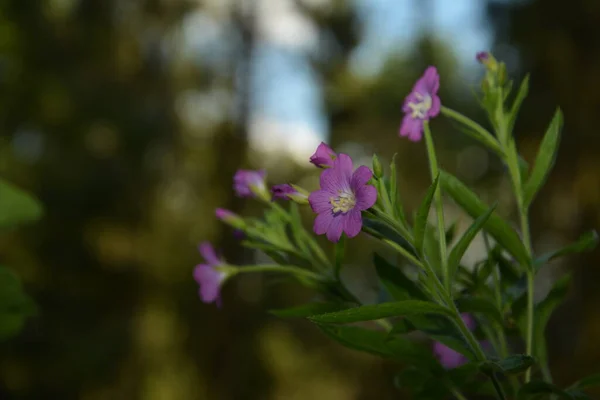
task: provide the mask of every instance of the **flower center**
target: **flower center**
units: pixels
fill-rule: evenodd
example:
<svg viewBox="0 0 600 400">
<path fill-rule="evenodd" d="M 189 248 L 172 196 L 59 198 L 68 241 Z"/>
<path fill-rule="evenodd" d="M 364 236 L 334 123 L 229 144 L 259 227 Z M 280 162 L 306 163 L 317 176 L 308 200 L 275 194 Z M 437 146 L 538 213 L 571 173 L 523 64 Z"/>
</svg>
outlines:
<svg viewBox="0 0 600 400">
<path fill-rule="evenodd" d="M 408 106 L 411 110 L 411 118 L 425 119 L 427 112 L 431 109 L 432 105 L 432 100 L 431 96 L 427 94 L 423 95 L 419 93 L 415 93 L 414 96 L 419 101 L 415 102 L 409 102 Z"/>
<path fill-rule="evenodd" d="M 353 193 L 340 192 L 337 198 L 333 197 L 330 198 L 330 204 L 332 205 L 332 209 L 333 213 L 346 213 L 354 208 L 356 204 L 356 199 Z"/>
</svg>

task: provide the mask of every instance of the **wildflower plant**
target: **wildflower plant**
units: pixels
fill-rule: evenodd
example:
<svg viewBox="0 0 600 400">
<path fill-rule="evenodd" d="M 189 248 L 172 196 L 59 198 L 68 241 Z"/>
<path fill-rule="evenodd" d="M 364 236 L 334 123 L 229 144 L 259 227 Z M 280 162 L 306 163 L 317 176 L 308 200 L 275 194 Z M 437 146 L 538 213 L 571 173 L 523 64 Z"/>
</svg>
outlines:
<svg viewBox="0 0 600 400">
<path fill-rule="evenodd" d="M 276 185 L 268 192 L 265 172 L 241 170 L 235 175 L 234 188 L 237 194 L 264 203 L 266 210 L 262 219 L 246 218 L 222 209 L 216 211 L 216 217 L 242 234 L 243 245 L 264 252 L 273 262 L 261 265 L 233 266 L 217 256 L 209 243 L 200 247 L 206 263 L 197 266 L 194 275 L 200 286 L 200 298 L 206 302 L 220 301 L 220 287 L 239 273 L 269 272 L 287 275 L 315 290 L 321 300 L 293 308 L 272 311 L 276 316 L 306 318 L 316 324 L 327 336 L 347 347 L 396 361 L 405 367 L 396 376 L 396 384 L 413 392 L 415 398 L 430 399 L 493 397 L 500 399 L 590 399 L 584 392 L 587 387 L 600 384 L 600 374 L 582 379 L 563 389 L 553 383 L 549 368 L 544 332 L 550 316 L 566 295 L 570 278 L 569 274 L 557 280 L 545 298 L 534 302 L 534 277 L 552 259 L 594 248 L 598 240 L 596 232 L 585 233 L 577 242 L 546 254 L 535 254 L 532 248 L 529 227 L 529 210 L 552 167 L 557 153 L 562 123 L 562 112 L 556 110 L 531 167 L 519 155 L 513 133 L 514 124 L 521 105 L 528 92 L 528 78 L 524 79 L 509 102 L 513 90 L 504 65 L 486 51 L 475 57 L 485 68 L 480 101 L 489 121 L 491 131 L 443 104 L 438 95 L 440 78 L 435 67 L 429 67 L 406 98 L 399 135 L 416 142 L 424 138 L 430 166 L 431 184 L 413 218 L 407 218 L 397 187 L 396 165 L 393 161 L 386 176 L 378 157 L 374 154 L 372 168 L 354 165 L 350 156 L 337 152 L 322 142 L 309 161 L 320 169 L 320 188 L 311 192 L 292 184 Z M 439 167 L 429 121 L 437 117 L 448 118 L 497 156 L 505 166 L 510 180 L 519 222 L 518 230 L 495 211 L 495 205 L 486 204 L 465 183 Z M 341 279 L 346 244 L 361 232 L 374 238 L 401 256 L 393 262 L 376 253 L 373 257 L 374 269 L 390 301 L 374 304 L 362 304 Z M 447 230 L 441 195 L 448 196 L 474 220 L 463 234 L 454 240 L 454 224 Z M 471 270 L 462 264 L 463 257 L 476 235 L 483 235 L 488 252 Z M 312 230 L 302 225 L 298 207 L 310 207 L 315 216 Z M 315 235 L 324 235 L 335 246 L 331 258 L 315 239 Z M 427 219 L 433 207 L 438 224 L 431 225 Z M 414 339 L 413 332 L 420 332 L 428 341 Z M 416 276 L 407 272 L 408 265 L 417 271 Z"/>
</svg>

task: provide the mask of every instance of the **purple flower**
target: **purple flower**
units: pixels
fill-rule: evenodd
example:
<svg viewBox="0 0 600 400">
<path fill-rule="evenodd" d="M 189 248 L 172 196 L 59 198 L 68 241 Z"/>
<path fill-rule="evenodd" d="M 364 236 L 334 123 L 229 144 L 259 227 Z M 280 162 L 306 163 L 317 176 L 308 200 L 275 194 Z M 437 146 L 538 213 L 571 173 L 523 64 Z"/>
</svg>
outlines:
<svg viewBox="0 0 600 400">
<path fill-rule="evenodd" d="M 337 156 L 337 155 L 328 145 L 323 142 L 321 142 L 317 148 L 315 152 L 310 158 L 310 162 L 316 166 L 320 168 L 332 167 L 333 163 Z"/>
<path fill-rule="evenodd" d="M 223 283 L 227 276 L 225 272 L 219 271 L 217 268 L 225 263 L 222 260 L 218 258 L 212 245 L 208 242 L 204 242 L 199 245 L 199 251 L 207 264 L 200 264 L 195 267 L 193 274 L 194 278 L 200 286 L 199 291 L 200 298 L 205 303 L 210 303 L 215 302 L 220 306 L 220 290 Z"/>
<path fill-rule="evenodd" d="M 246 224 L 243 218 L 229 210 L 221 208 L 216 208 L 215 213 L 216 217 L 221 221 L 237 229 L 244 230 L 246 226 Z"/>
<path fill-rule="evenodd" d="M 430 65 L 426 70 L 421 78 L 415 84 L 411 92 L 406 98 L 404 102 L 403 109 L 405 115 L 400 128 L 400 136 L 406 136 L 412 141 L 418 141 L 422 138 L 423 125 L 423 121 L 428 121 L 429 119 L 438 115 L 441 107 L 440 99 L 437 95 L 439 88 L 439 76 L 436 68 Z"/>
<path fill-rule="evenodd" d="M 476 53 L 476 57 L 477 61 L 481 63 L 485 63 L 490 57 L 490 53 L 486 51 L 481 51 Z"/>
<path fill-rule="evenodd" d="M 217 208 L 216 210 L 215 208 L 215 214 L 218 219 L 222 221 L 224 221 L 232 217 L 234 217 L 237 215 L 232 212 L 226 209 L 221 208 Z"/>
<path fill-rule="evenodd" d="M 460 366 L 466 363 L 468 360 L 465 356 L 446 346 L 439 342 L 435 342 L 433 346 L 433 351 L 436 356 L 444 368 L 448 369 L 452 369 Z M 475 321 L 472 316 L 464 312 L 461 316 L 466 325 L 469 330 L 473 330 L 475 327 Z"/>
<path fill-rule="evenodd" d="M 251 170 L 245 170 L 239 169 L 234 176 L 234 190 L 239 197 L 255 197 L 255 191 L 265 191 L 265 184 L 266 170 L 261 170 L 257 171 Z"/>
<path fill-rule="evenodd" d="M 320 177 L 320 185 L 321 189 L 310 194 L 309 202 L 313 211 L 318 214 L 314 223 L 314 232 L 319 235 L 326 234 L 329 241 L 338 242 L 343 232 L 350 238 L 356 236 L 362 228 L 362 219 L 361 212 L 373 206 L 377 198 L 377 191 L 375 187 L 366 184 L 372 177 L 372 171 L 364 165 L 353 171 L 352 159 L 347 154 L 340 154 L 333 162 L 332 167 L 323 171 Z"/>
<path fill-rule="evenodd" d="M 272 196 L 272 200 L 279 199 L 289 200 L 289 196 L 287 195 L 298 193 L 296 189 L 289 184 L 281 184 L 277 185 L 274 185 L 271 189 Z"/>
</svg>

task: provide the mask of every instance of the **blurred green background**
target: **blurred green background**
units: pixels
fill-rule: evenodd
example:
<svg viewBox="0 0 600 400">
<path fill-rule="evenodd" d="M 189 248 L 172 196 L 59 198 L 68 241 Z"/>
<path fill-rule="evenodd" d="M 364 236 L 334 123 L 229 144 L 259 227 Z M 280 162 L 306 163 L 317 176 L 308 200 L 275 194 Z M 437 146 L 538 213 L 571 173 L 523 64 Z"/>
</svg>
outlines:
<svg viewBox="0 0 600 400">
<path fill-rule="evenodd" d="M 305 321 L 281 321 L 267 314 L 267 309 L 298 304 L 314 295 L 289 283 L 278 283 L 261 276 L 244 276 L 226 284 L 222 309 L 200 303 L 191 273 L 200 260 L 195 247 L 201 240 L 212 240 L 232 263 L 251 263 L 262 256 L 243 250 L 229 229 L 215 220 L 213 209 L 219 206 L 250 215 L 260 215 L 256 203 L 233 198 L 230 178 L 239 167 L 268 169 L 270 183 L 295 182 L 309 189 L 316 188 L 318 172 L 305 162 L 321 139 L 365 164 L 373 151 L 388 161 L 397 151 L 403 201 L 412 211 L 429 183 L 424 145 L 397 138 L 403 98 L 427 65 L 435 64 L 441 73 L 441 102 L 483 122 L 472 95 L 483 72 L 473 59 L 476 51 L 489 49 L 507 63 L 512 76 L 520 80 L 527 71 L 532 73 L 531 89 L 516 127 L 520 152 L 531 161 L 556 105 L 563 107 L 566 123 L 556 167 L 531 212 L 534 246 L 538 252 L 573 241 L 585 230 L 599 227 L 600 215 L 600 2 L 593 0 L 495 1 L 469 0 L 0 0 L 0 175 L 39 196 L 47 211 L 42 221 L 0 237 L 0 261 L 17 273 L 41 310 L 18 337 L 0 345 L 0 399 L 154 399 L 406 399 L 391 383 L 398 366 L 338 346 Z M 600 369 L 599 251 L 555 262 L 537 281 L 541 295 L 564 269 L 573 270 L 576 281 L 567 300 L 552 319 L 548 331 L 552 372 L 561 385 Z M 504 216 L 514 212 L 508 183 L 497 160 L 440 118 L 432 122 L 440 163 L 477 189 L 487 200 L 498 199 Z M 374 243 L 362 236 L 354 241 L 345 279 L 365 301 L 375 301 L 376 284 L 369 262 Z M 469 223 L 449 202 L 449 217 Z M 472 248 L 467 258 L 476 260 L 482 249 Z"/>
</svg>

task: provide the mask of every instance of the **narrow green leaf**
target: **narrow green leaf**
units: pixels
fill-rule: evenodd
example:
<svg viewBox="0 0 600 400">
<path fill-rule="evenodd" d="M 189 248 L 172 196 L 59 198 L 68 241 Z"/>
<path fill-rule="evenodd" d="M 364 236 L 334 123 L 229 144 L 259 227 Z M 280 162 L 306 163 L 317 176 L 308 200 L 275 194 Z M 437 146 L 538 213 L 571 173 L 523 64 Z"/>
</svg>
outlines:
<svg viewBox="0 0 600 400">
<path fill-rule="evenodd" d="M 590 375 L 586 377 L 579 380 L 570 387 L 572 388 L 578 388 L 582 389 L 584 388 L 600 386 L 600 373 L 595 373 L 597 374 Z"/>
<path fill-rule="evenodd" d="M 493 204 L 487 211 L 476 218 L 468 229 L 464 233 L 451 251 L 448 260 L 448 267 L 450 279 L 452 280 L 454 276 L 462 258 L 472 241 L 481 230 L 496 208 L 496 204 Z"/>
<path fill-rule="evenodd" d="M 481 364 L 482 371 L 499 372 L 506 374 L 518 374 L 524 372 L 536 363 L 536 359 L 528 355 L 521 354 L 517 355 L 512 355 L 502 360 L 496 361 L 486 361 Z"/>
<path fill-rule="evenodd" d="M 508 132 L 512 132 L 515 123 L 520 109 L 523 102 L 526 97 L 527 97 L 529 89 L 529 75 L 526 75 L 521 84 L 511 108 L 509 118 L 507 130 Z"/>
<path fill-rule="evenodd" d="M 329 312 L 342 310 L 347 308 L 348 304 L 333 302 L 315 302 L 299 306 L 290 308 L 269 310 L 269 313 L 281 318 L 295 318 L 299 317 L 304 318 Z"/>
<path fill-rule="evenodd" d="M 378 220 L 371 218 L 365 217 L 367 218 L 363 218 L 363 230 L 367 233 L 375 237 L 382 239 L 386 239 L 391 241 L 395 243 L 404 249 L 413 256 L 417 257 L 415 250 L 409 242 L 397 232 L 386 224 Z"/>
<path fill-rule="evenodd" d="M 562 111 L 558 109 L 553 118 L 541 144 L 533 167 L 529 179 L 524 187 L 524 196 L 523 201 L 525 207 L 529 206 L 534 199 L 539 190 L 545 182 L 551 170 L 555 160 L 560 139 L 560 134 L 563 123 Z"/>
<path fill-rule="evenodd" d="M 368 305 L 348 309 L 309 317 L 313 322 L 339 324 L 366 321 L 376 320 L 384 318 L 414 315 L 429 314 L 438 314 L 451 316 L 452 312 L 447 308 L 432 302 L 417 300 L 405 300 L 405 301 Z"/>
<path fill-rule="evenodd" d="M 597 246 L 599 239 L 598 234 L 594 229 L 582 235 L 576 242 L 554 251 L 541 256 L 534 261 L 534 267 L 538 270 L 547 263 L 557 258 L 576 253 L 579 253 L 592 250 Z"/>
<path fill-rule="evenodd" d="M 41 203 L 34 197 L 11 183 L 0 178 L 0 229 L 9 229 L 21 224 L 33 222 L 41 218 L 43 211 Z"/>
<path fill-rule="evenodd" d="M 470 359 L 474 359 L 474 355 L 471 350 L 469 345 L 454 323 L 447 316 L 428 314 L 430 315 L 414 315 L 405 317 L 415 329 L 425 333 L 433 340 L 439 342 Z"/>
<path fill-rule="evenodd" d="M 501 327 L 503 326 L 504 320 L 503 316 L 494 303 L 486 298 L 480 297 L 466 296 L 455 299 L 456 305 L 461 312 L 474 313 L 480 313 L 489 318 Z"/>
<path fill-rule="evenodd" d="M 484 229 L 501 245 L 522 265 L 529 265 L 530 261 L 528 257 L 527 252 L 518 234 L 513 230 L 511 226 L 496 214 L 494 212 L 488 219 L 484 225 Z M 459 180 L 451 174 L 442 171 L 440 183 L 445 192 L 449 194 L 457 204 L 463 208 L 472 218 L 477 218 L 486 212 L 489 207 L 481 201 L 475 193 L 474 193 Z"/>
<path fill-rule="evenodd" d="M 549 395 L 556 395 L 561 399 L 574 400 L 573 396 L 554 385 L 543 381 L 531 381 L 522 386 L 519 391 L 517 397 L 518 400 L 526 400 L 543 399 L 547 399 Z"/>
<path fill-rule="evenodd" d="M 547 355 L 545 335 L 545 330 L 551 316 L 554 311 L 564 300 L 568 292 L 571 279 L 571 275 L 567 274 L 555 282 L 555 283 L 545 299 L 536 305 L 535 314 L 534 339 L 534 355 L 543 363 L 547 363 Z"/>
<path fill-rule="evenodd" d="M 430 224 L 426 224 L 424 240 L 423 252 L 426 257 L 436 273 L 439 277 L 443 276 L 440 249 L 438 238 L 438 232 L 437 227 Z"/>
<path fill-rule="evenodd" d="M 439 183 L 439 176 L 438 174 L 428 189 L 422 202 L 418 209 L 414 225 L 414 241 L 415 247 L 418 253 L 422 255 L 425 232 L 429 213 L 433 199 Z"/>
<path fill-rule="evenodd" d="M 410 279 L 406 276 L 400 268 L 394 266 L 378 254 L 374 253 L 373 259 L 377 274 L 381 282 L 384 286 L 387 292 L 397 301 L 407 300 L 412 298 L 414 299 L 427 300 L 427 295 Z"/>
<path fill-rule="evenodd" d="M 441 367 L 428 348 L 421 346 L 413 341 L 399 337 L 389 341 L 386 332 L 375 331 L 353 326 L 344 326 L 320 325 L 317 326 L 328 336 L 339 343 L 349 348 L 373 354 L 378 356 L 408 363 L 425 370 L 435 371 L 437 372 L 441 371 Z"/>
</svg>

